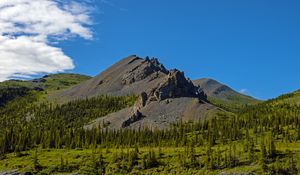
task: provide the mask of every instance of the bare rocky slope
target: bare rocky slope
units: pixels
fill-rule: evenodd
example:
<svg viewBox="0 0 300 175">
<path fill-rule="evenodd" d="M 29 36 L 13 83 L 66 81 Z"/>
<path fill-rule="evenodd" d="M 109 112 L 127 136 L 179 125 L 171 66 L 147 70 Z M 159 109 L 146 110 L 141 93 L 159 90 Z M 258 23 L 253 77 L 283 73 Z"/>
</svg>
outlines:
<svg viewBox="0 0 300 175">
<path fill-rule="evenodd" d="M 59 94 L 59 96 L 64 98 L 68 100 L 73 99 L 77 99 L 101 95 L 123 96 L 128 95 L 138 95 L 146 89 L 151 89 L 155 87 L 159 83 L 163 77 L 168 74 L 168 70 L 165 69 L 163 65 L 159 63 L 157 59 L 143 59 L 136 56 L 129 56 L 116 63 L 106 70 L 101 73 L 95 77 L 81 84 Z"/>
<path fill-rule="evenodd" d="M 67 100 L 79 99 L 101 95 L 121 96 L 130 95 L 134 95 L 138 96 L 138 100 L 134 106 L 95 120 L 85 127 L 89 128 L 100 125 L 104 128 L 114 129 L 125 128 L 132 128 L 136 129 L 145 127 L 149 127 L 155 129 L 163 129 L 167 127 L 172 123 L 180 120 L 187 121 L 196 121 L 204 119 L 222 111 L 213 105 L 209 103 L 204 92 L 194 85 L 193 82 L 185 77 L 183 72 L 176 69 L 168 70 L 155 58 L 149 59 L 148 57 L 143 59 L 134 55 L 125 58 L 113 65 L 109 68 L 95 77 L 78 85 L 57 94 L 57 97 Z"/>
</svg>

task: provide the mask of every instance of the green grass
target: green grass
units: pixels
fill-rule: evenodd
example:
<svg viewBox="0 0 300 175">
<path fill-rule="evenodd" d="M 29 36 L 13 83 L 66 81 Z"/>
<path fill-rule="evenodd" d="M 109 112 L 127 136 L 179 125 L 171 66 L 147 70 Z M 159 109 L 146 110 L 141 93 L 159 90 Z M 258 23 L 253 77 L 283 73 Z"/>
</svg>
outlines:
<svg viewBox="0 0 300 175">
<path fill-rule="evenodd" d="M 248 164 L 247 155 L 243 150 L 243 145 L 242 141 L 229 143 L 232 145 L 236 145 L 236 151 L 240 164 L 239 166 L 233 168 L 229 168 L 218 170 L 207 170 L 206 168 L 194 169 L 195 168 L 186 169 L 181 167 L 178 161 L 178 153 L 183 152 L 187 148 L 181 147 L 175 147 L 149 148 L 147 147 L 139 148 L 139 163 L 141 163 L 141 158 L 145 154 L 147 154 L 149 150 L 154 150 L 157 154 L 161 149 L 161 157 L 159 158 L 160 166 L 158 167 L 145 170 L 141 170 L 135 167 L 131 172 L 132 174 L 137 171 L 137 174 L 210 174 L 217 174 L 227 172 L 227 173 L 234 172 L 234 173 L 241 172 L 252 172 L 258 174 L 263 174 L 259 161 L 260 152 L 256 151 L 256 161 L 251 164 Z M 112 162 L 113 156 L 116 154 L 126 153 L 134 150 L 134 148 L 114 148 L 108 149 L 104 148 L 88 149 L 79 149 L 75 150 L 65 149 L 39 149 L 38 147 L 37 151 L 39 163 L 43 166 L 43 172 L 47 173 L 59 168 L 61 164 L 61 159 L 71 165 L 78 168 L 68 173 L 76 173 L 82 166 L 88 158 L 102 154 L 107 165 L 107 169 L 112 168 L 118 165 Z M 21 172 L 33 171 L 33 159 L 35 154 L 35 150 L 22 152 L 23 156 L 17 157 L 15 153 L 7 154 L 6 158 L 0 161 L 0 171 L 17 170 Z M 276 146 L 278 153 L 283 154 L 288 149 L 294 153 L 295 159 L 300 161 L 300 142 L 289 143 L 277 141 Z M 206 147 L 196 147 L 196 156 L 200 157 L 205 157 L 205 153 Z M 229 145 L 218 145 L 213 147 L 213 150 L 221 150 L 221 152 L 229 148 Z M 279 159 L 284 162 L 288 158 L 284 156 Z M 259 151 L 259 143 L 257 143 L 255 149 Z M 298 162 L 298 167 L 300 166 L 299 161 Z M 128 174 L 126 173 L 118 173 L 121 174 Z"/>
<path fill-rule="evenodd" d="M 290 93 L 282 95 L 277 98 L 269 100 L 268 102 L 274 104 L 295 104 L 300 105 L 300 90 Z"/>
<path fill-rule="evenodd" d="M 218 98 L 212 97 L 208 97 L 208 100 L 214 105 L 221 108 L 231 112 L 236 112 L 246 107 L 247 106 L 258 104 L 262 101 L 259 101 L 249 97 L 249 100 L 247 97 L 241 96 L 231 96 L 227 98 L 231 99 L 229 100 L 223 100 Z M 241 98 L 242 97 L 244 98 Z"/>
<path fill-rule="evenodd" d="M 39 82 L 18 80 L 13 80 L 5 81 L 0 83 L 0 88 L 15 87 L 23 87 L 32 88 L 40 87 L 47 90 L 53 90 L 64 89 L 70 87 L 87 80 L 91 78 L 91 77 L 83 75 L 77 74 L 53 74 L 45 76 L 42 78 L 38 80 L 42 80 Z"/>
<path fill-rule="evenodd" d="M 91 78 L 91 77 L 83 75 L 75 74 L 52 74 L 54 75 L 50 75 L 46 78 L 46 82 L 43 83 L 43 85 L 47 88 L 45 89 L 53 90 L 69 88 L 70 87 L 78 84 L 87 80 Z"/>
<path fill-rule="evenodd" d="M 1 82 L 0 83 L 0 90 L 3 89 L 3 91 L 8 91 L 9 88 L 29 88 L 38 98 L 37 102 L 40 103 L 51 101 L 52 101 L 50 97 L 54 94 L 62 90 L 69 88 L 85 81 L 86 81 L 92 77 L 78 74 L 67 74 L 63 73 L 65 74 L 53 74 L 45 76 L 39 79 L 33 80 L 12 80 Z M 43 91 L 33 91 L 37 89 L 43 89 Z M 10 99 L 13 100 L 18 97 L 22 97 L 21 95 L 14 98 Z M 1 98 L 1 94 L 0 92 L 0 96 Z M 24 95 L 28 95 L 28 92 L 27 94 Z"/>
</svg>

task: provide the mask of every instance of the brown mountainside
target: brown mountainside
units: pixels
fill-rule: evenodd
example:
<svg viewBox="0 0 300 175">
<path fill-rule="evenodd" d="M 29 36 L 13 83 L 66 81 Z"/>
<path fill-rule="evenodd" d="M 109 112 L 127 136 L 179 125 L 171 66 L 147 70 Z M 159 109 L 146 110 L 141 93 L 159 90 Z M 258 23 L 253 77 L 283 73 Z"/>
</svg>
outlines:
<svg viewBox="0 0 300 175">
<path fill-rule="evenodd" d="M 58 94 L 59 98 L 70 100 L 96 96 L 105 94 L 115 96 L 136 95 L 140 97 L 134 106 L 98 119 L 86 126 L 87 128 L 100 125 L 104 127 L 112 129 L 125 128 L 135 128 L 148 127 L 160 129 L 166 128 L 171 123 L 181 120 L 187 121 L 192 120 L 200 120 L 208 117 L 221 110 L 209 103 L 204 92 L 194 85 L 193 82 L 186 78 L 183 72 L 176 69 L 168 70 L 155 58 L 149 59 L 148 57 L 144 59 L 134 56 L 130 56 L 123 59 L 95 77 L 74 87 L 66 90 Z"/>
</svg>

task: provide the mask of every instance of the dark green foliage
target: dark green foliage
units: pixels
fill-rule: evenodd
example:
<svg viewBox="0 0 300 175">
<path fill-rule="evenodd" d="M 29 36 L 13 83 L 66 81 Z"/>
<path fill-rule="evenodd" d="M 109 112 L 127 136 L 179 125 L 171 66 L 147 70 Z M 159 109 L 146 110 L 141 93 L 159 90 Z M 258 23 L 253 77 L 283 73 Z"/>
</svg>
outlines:
<svg viewBox="0 0 300 175">
<path fill-rule="evenodd" d="M 255 147 L 253 139 L 252 138 L 249 142 L 247 139 L 247 143 L 249 144 L 249 149 L 247 150 L 248 152 L 248 158 L 251 164 L 252 163 L 255 161 L 256 154 L 255 156 Z"/>
<path fill-rule="evenodd" d="M 38 99 L 34 92 L 31 94 L 10 103 L 4 108 L 0 110 L 0 125 L 2 126 L 0 129 L 0 150 L 2 153 L 15 151 L 17 146 L 20 151 L 29 149 L 36 145 L 40 145 L 44 148 L 61 148 L 65 146 L 72 148 L 89 146 L 96 142 L 90 137 L 85 136 L 90 132 L 86 132 L 82 127 L 87 123 L 94 119 L 98 118 L 132 105 L 135 101 L 136 97 L 114 97 L 102 96 L 89 99 L 73 101 L 63 105 L 41 104 L 34 104 Z"/>
<path fill-rule="evenodd" d="M 159 166 L 159 161 L 158 163 L 157 157 L 155 151 L 151 150 L 146 154 L 144 155 L 143 160 L 143 166 L 142 164 L 143 169 L 148 169 L 153 168 Z"/>
<path fill-rule="evenodd" d="M 135 150 L 130 152 L 128 156 L 129 162 L 129 166 L 131 170 L 133 167 L 138 165 L 138 161 L 139 157 L 138 159 L 138 153 L 139 153 L 137 149 L 135 149 Z"/>
<path fill-rule="evenodd" d="M 102 155 L 101 153 L 97 158 L 94 154 L 90 156 L 90 157 L 83 160 L 83 164 L 80 168 L 79 172 L 81 173 L 79 174 L 92 175 L 101 175 L 105 174 L 106 170 L 106 164 Z"/>
<path fill-rule="evenodd" d="M 26 87 L 9 87 L 5 88 L 0 88 L 0 107 L 2 107 L 8 102 L 19 97 L 23 97 L 27 95 L 29 94 L 27 93 L 29 93 L 31 89 L 30 89 Z"/>
<path fill-rule="evenodd" d="M 278 159 L 276 159 L 276 162 L 272 164 L 268 167 L 266 167 L 265 172 L 268 172 L 266 173 L 274 175 L 276 174 L 293 175 L 298 174 L 298 170 L 297 167 L 295 159 L 294 161 L 294 156 L 290 153 L 288 153 L 289 158 L 288 159 L 286 162 L 282 162 Z"/>
<path fill-rule="evenodd" d="M 271 136 L 266 140 L 265 145 L 269 151 L 266 153 L 267 157 L 272 158 L 276 157 L 274 139 L 283 139 L 289 141 L 294 141 L 299 139 L 300 127 L 299 128 L 300 116 L 299 107 L 295 105 L 281 104 L 273 107 L 269 105 L 259 105 L 247 108 L 237 116 L 217 116 L 211 120 L 195 123 L 184 123 L 180 122 L 170 127 L 170 129 L 159 131 L 154 131 L 146 129 L 132 130 L 107 131 L 100 128 L 94 128 L 90 130 L 85 130 L 81 127 L 92 120 L 132 105 L 135 101 L 136 97 L 114 97 L 102 96 L 89 99 L 73 101 L 63 105 L 41 104 L 35 104 L 37 97 L 33 92 L 32 94 L 8 104 L 5 108 L 0 109 L 0 125 L 1 123 L 0 149 L 2 153 L 15 151 L 17 145 L 20 151 L 32 148 L 35 144 L 40 145 L 44 148 L 80 148 L 91 147 L 95 145 L 101 145 L 106 147 L 123 145 L 124 146 L 134 146 L 138 144 L 140 146 L 186 146 L 191 144 L 200 145 L 207 143 L 211 146 L 219 144 L 225 144 L 239 140 L 245 140 L 246 146 L 246 151 L 249 152 L 249 161 L 253 162 L 252 158 L 255 157 L 253 140 L 249 136 L 249 130 L 253 131 L 258 136 L 266 132 L 271 132 Z M 298 132 L 288 132 L 292 129 Z"/>
<path fill-rule="evenodd" d="M 279 103 L 275 100 L 247 107 L 235 115 L 228 115 L 221 114 L 205 121 L 190 123 L 177 122 L 165 130 L 153 130 L 145 128 L 137 130 L 124 129 L 111 131 L 96 127 L 86 131 L 83 126 L 92 120 L 133 105 L 137 97 L 116 97 L 102 96 L 81 100 L 77 100 L 61 105 L 39 102 L 39 92 L 29 90 L 25 96 L 15 94 L 19 97 L 9 99 L 10 102 L 0 109 L 0 158 L 5 158 L 6 153 L 15 152 L 16 156 L 22 156 L 21 151 L 32 149 L 37 146 L 43 148 L 66 148 L 70 149 L 103 147 L 107 149 L 113 147 L 136 148 L 132 150 L 115 152 L 111 162 L 107 162 L 102 155 L 90 155 L 84 158 L 80 167 L 69 164 L 67 158 L 61 156 L 60 165 L 56 167 L 50 172 L 69 172 L 80 169 L 81 174 L 103 174 L 107 173 L 116 174 L 127 174 L 137 169 L 146 170 L 164 166 L 160 161 L 164 156 L 161 152 L 160 147 L 186 147 L 184 151 L 178 153 L 178 163 L 182 169 L 195 169 L 220 170 L 239 166 L 241 162 L 235 143 L 242 141 L 244 150 L 247 154 L 247 162 L 242 162 L 248 165 L 259 163 L 264 171 L 271 174 L 294 174 L 298 171 L 291 153 L 284 156 L 290 156 L 288 163 L 282 162 L 279 155 L 284 153 L 277 152 L 276 142 L 297 142 L 300 138 L 300 108 L 295 104 Z M 33 162 L 36 172 L 42 169 L 39 163 L 37 151 L 33 158 Z M 158 151 L 151 149 L 146 153 L 139 152 L 139 147 L 159 147 Z M 197 146 L 207 147 L 204 153 L 200 154 L 195 151 Z"/>
<path fill-rule="evenodd" d="M 37 172 L 42 170 L 42 166 L 40 165 L 38 157 L 38 152 L 36 148 L 34 156 L 32 162 L 33 160 L 33 162 L 34 171 L 38 171 Z"/>
</svg>

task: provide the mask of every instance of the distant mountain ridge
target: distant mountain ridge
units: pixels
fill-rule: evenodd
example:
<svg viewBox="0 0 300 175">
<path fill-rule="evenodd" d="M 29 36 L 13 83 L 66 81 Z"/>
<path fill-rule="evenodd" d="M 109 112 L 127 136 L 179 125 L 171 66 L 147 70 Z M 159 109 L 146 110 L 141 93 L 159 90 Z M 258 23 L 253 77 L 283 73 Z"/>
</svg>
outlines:
<svg viewBox="0 0 300 175">
<path fill-rule="evenodd" d="M 193 80 L 194 85 L 197 86 L 204 91 L 210 101 L 214 104 L 225 108 L 229 110 L 233 110 L 233 111 L 241 108 L 245 106 L 245 105 L 249 105 L 254 104 L 259 102 L 260 101 L 252 97 L 242 94 L 223 84 L 215 80 L 207 78 L 201 78 L 203 79 Z"/>
</svg>

